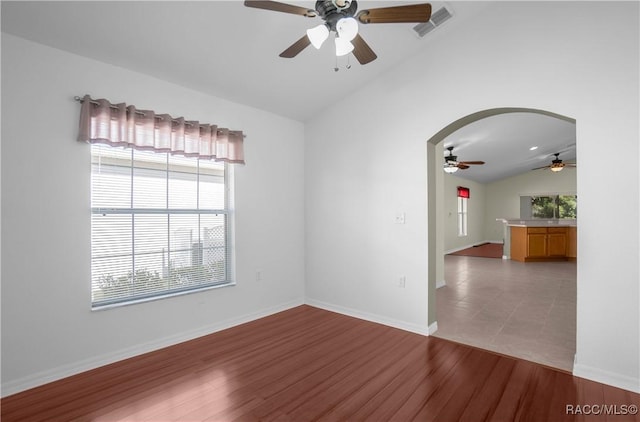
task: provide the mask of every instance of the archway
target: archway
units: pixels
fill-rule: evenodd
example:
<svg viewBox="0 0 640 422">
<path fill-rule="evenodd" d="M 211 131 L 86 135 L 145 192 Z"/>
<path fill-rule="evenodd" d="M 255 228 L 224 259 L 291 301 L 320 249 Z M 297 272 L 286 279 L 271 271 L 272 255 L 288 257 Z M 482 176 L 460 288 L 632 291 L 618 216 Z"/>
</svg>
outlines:
<svg viewBox="0 0 640 422">
<path fill-rule="evenodd" d="M 483 110 L 463 117 L 449 124 L 428 140 L 427 145 L 427 175 L 428 239 L 428 261 L 429 325 L 434 333 L 437 329 L 436 288 L 438 282 L 444 279 L 444 270 L 445 260 L 444 253 L 443 218 L 439 209 L 443 200 L 442 187 L 442 154 L 436 152 L 436 146 L 456 131 L 474 122 L 493 116 L 511 113 L 533 113 L 546 116 L 575 124 L 575 119 L 544 110 L 529 108 L 506 107 Z"/>
</svg>

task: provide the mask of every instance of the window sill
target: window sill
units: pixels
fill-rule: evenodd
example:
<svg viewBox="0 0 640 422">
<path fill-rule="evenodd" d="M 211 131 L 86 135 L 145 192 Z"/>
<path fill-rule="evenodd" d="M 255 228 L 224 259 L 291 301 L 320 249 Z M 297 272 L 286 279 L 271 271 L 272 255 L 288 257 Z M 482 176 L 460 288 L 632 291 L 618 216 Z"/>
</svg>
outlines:
<svg viewBox="0 0 640 422">
<path fill-rule="evenodd" d="M 97 305 L 92 304 L 91 311 L 101 311 L 149 302 L 166 299 L 174 297 L 187 295 L 215 289 L 227 287 L 236 285 L 235 281 L 229 281 L 229 282 L 206 286 L 200 288 L 181 291 L 173 292 L 155 296 L 134 299 L 120 302 Z"/>
</svg>

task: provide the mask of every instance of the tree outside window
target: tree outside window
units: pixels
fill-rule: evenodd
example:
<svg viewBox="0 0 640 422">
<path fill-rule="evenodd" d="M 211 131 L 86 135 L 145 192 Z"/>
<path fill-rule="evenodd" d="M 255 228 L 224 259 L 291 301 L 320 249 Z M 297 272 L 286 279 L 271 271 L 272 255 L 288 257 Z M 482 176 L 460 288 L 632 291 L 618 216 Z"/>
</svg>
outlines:
<svg viewBox="0 0 640 422">
<path fill-rule="evenodd" d="M 548 219 L 577 219 L 577 195 L 548 195 L 546 196 L 531 196 L 531 210 L 533 218 Z"/>
</svg>

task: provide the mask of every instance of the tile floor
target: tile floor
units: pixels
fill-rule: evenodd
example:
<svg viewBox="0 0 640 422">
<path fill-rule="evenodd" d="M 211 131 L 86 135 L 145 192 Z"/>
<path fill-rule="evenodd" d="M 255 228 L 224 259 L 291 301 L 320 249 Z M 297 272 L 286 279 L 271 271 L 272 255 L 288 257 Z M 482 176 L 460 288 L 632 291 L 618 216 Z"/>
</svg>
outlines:
<svg viewBox="0 0 640 422">
<path fill-rule="evenodd" d="M 576 325 L 576 262 L 538 262 L 524 263 L 508 260 L 446 255 L 445 260 L 445 278 L 447 285 L 436 290 L 436 306 L 438 329 L 435 336 L 525 359 L 567 371 L 572 371 L 575 351 Z"/>
</svg>

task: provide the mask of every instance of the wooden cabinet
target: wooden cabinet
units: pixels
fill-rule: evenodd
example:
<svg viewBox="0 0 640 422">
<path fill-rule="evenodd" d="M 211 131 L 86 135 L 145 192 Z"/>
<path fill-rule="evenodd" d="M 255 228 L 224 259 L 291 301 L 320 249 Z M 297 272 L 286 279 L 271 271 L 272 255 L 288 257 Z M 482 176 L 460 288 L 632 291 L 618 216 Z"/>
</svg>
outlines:
<svg viewBox="0 0 640 422">
<path fill-rule="evenodd" d="M 571 260 L 577 260 L 577 227 L 572 226 L 568 228 L 568 234 L 567 243 L 568 241 L 567 250 L 567 257 Z"/>
<path fill-rule="evenodd" d="M 548 256 L 547 237 L 547 233 L 546 228 L 534 227 L 526 228 L 526 256 L 540 258 Z"/>
<path fill-rule="evenodd" d="M 562 260 L 567 260 L 569 249 L 569 227 L 521 227 L 511 226 L 511 259 L 524 262 L 533 261 Z"/>
<path fill-rule="evenodd" d="M 547 227 L 548 234 L 547 232 L 548 256 L 551 257 L 561 257 L 565 258 L 567 255 L 567 239 L 568 227 Z"/>
</svg>

